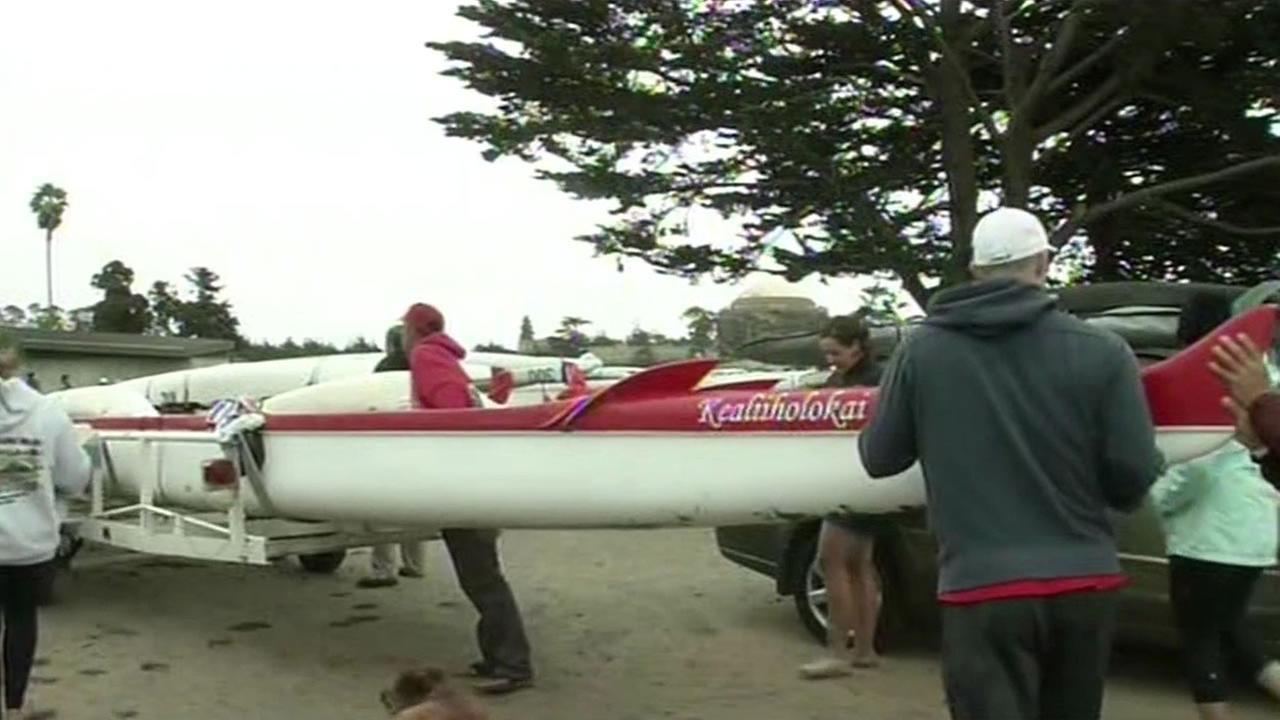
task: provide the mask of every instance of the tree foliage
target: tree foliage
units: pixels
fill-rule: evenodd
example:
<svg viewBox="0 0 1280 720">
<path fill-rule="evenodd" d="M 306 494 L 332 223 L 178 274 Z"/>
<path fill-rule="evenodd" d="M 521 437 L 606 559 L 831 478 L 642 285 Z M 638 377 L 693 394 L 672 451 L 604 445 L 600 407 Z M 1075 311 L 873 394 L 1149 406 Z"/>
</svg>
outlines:
<svg viewBox="0 0 1280 720">
<path fill-rule="evenodd" d="M 101 271 L 92 278 L 91 286 L 103 291 L 103 298 L 92 307 L 92 327 L 93 331 L 141 334 L 146 332 L 154 325 L 148 297 L 133 292 L 132 287 L 135 277 L 134 271 L 119 260 L 114 260 L 103 267 Z"/>
<path fill-rule="evenodd" d="M 687 341 L 693 354 L 698 355 L 705 354 L 716 347 L 716 337 L 717 323 L 716 314 L 704 308 L 695 306 L 687 309 L 682 315 L 688 327 Z"/>
<path fill-rule="evenodd" d="M 30 209 L 36 216 L 38 228 L 45 231 L 46 259 L 47 307 L 53 307 L 54 303 L 53 299 L 52 242 L 54 232 L 61 226 L 64 214 L 68 206 L 67 191 L 49 183 L 44 183 L 35 192 L 29 204 Z"/>
<path fill-rule="evenodd" d="M 28 325 L 29 320 L 25 309 L 17 305 L 9 304 L 0 309 L 0 324 L 15 327 L 24 327 Z"/>
<path fill-rule="evenodd" d="M 655 334 L 636 326 L 631 332 L 626 339 L 626 344 L 637 347 L 647 347 L 653 345 L 655 341 Z"/>
<path fill-rule="evenodd" d="M 904 312 L 907 308 L 907 303 L 903 302 L 899 294 L 889 287 L 881 283 L 876 283 L 863 290 L 861 294 L 861 303 L 860 314 L 873 324 L 902 325 L 907 321 Z"/>
<path fill-rule="evenodd" d="M 472 349 L 477 352 L 501 353 L 516 354 L 517 351 L 510 349 L 499 343 L 491 342 L 478 344 Z"/>
<path fill-rule="evenodd" d="M 178 318 L 181 313 L 181 301 L 170 284 L 164 281 L 155 281 L 149 290 L 147 295 L 152 313 L 152 325 L 149 331 L 154 334 L 167 336 L 175 334 Z"/>
<path fill-rule="evenodd" d="M 42 305 L 32 303 L 28 308 L 29 325 L 36 329 L 50 331 L 68 331 L 72 329 L 72 324 L 63 308 L 55 305 Z"/>
<path fill-rule="evenodd" d="M 261 342 L 243 342 L 237 353 L 238 359 L 245 361 L 255 361 L 274 360 L 337 354 L 356 354 L 382 352 L 380 348 L 370 340 L 360 337 L 341 348 L 333 344 L 309 338 L 299 342 L 290 337 L 281 343 Z"/>
<path fill-rule="evenodd" d="M 601 254 L 641 258 L 667 273 L 730 279 L 763 268 L 789 276 L 890 273 L 919 300 L 927 296 L 930 279 L 957 280 L 966 273 L 971 232 L 981 211 L 998 203 L 1033 209 L 1050 220 L 1057 245 L 1081 237 L 1091 279 L 1164 278 L 1255 280 L 1274 262 L 1280 231 L 1280 141 L 1275 130 L 1280 92 L 1280 4 L 1266 0 L 1202 0 L 1142 2 L 1127 0 L 823 0 L 620 2 L 609 0 L 473 0 L 458 11 L 486 31 L 484 41 L 428 43 L 454 63 L 447 73 L 498 102 L 492 112 L 457 112 L 440 119 L 450 135 L 480 142 L 485 158 L 516 157 L 540 162 L 540 174 L 577 198 L 613 201 L 616 220 L 584 238 Z M 684 226 L 692 209 L 746 219 L 741 236 L 732 242 L 691 243 Z"/>
<path fill-rule="evenodd" d="M 68 203 L 66 191 L 50 183 L 44 183 L 35 192 L 29 205 L 32 212 L 36 215 L 38 228 L 45 231 L 51 233 L 60 227 Z"/>
<path fill-rule="evenodd" d="M 547 343 L 550 350 L 558 355 L 571 356 L 581 355 L 587 343 L 587 337 L 582 330 L 592 324 L 584 318 L 573 316 L 567 316 L 562 319 L 560 327 L 555 336 L 548 338 Z"/>
<path fill-rule="evenodd" d="M 222 339 L 240 341 L 239 320 L 235 317 L 230 302 L 222 298 L 223 289 L 218 275 L 207 267 L 198 266 L 191 269 L 185 278 L 192 292 L 192 298 L 178 301 L 175 320 L 176 334 L 183 337 Z"/>
</svg>

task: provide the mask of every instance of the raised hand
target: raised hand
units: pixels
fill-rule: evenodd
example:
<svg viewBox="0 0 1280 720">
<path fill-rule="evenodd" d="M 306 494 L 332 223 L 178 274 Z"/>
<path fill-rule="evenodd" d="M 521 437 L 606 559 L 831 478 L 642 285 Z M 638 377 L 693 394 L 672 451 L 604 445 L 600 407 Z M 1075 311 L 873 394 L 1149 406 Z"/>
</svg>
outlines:
<svg viewBox="0 0 1280 720">
<path fill-rule="evenodd" d="M 1211 369 L 1224 383 L 1234 404 L 1247 412 L 1257 399 L 1271 390 L 1271 384 L 1265 361 L 1265 355 L 1248 336 L 1240 335 L 1235 338 L 1223 337 L 1214 349 L 1214 360 L 1210 365 Z"/>
</svg>

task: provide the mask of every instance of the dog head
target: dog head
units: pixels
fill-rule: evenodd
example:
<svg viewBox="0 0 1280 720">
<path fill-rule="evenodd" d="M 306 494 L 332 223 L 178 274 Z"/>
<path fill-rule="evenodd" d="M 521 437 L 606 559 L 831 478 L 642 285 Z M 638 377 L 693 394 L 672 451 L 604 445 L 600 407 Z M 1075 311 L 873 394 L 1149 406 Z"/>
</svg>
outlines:
<svg viewBox="0 0 1280 720">
<path fill-rule="evenodd" d="M 406 709 L 426 702 L 435 690 L 445 682 L 445 673 L 434 667 L 414 670 L 407 670 L 400 673 L 391 687 L 381 692 L 380 699 L 390 714 L 394 715 Z"/>
</svg>

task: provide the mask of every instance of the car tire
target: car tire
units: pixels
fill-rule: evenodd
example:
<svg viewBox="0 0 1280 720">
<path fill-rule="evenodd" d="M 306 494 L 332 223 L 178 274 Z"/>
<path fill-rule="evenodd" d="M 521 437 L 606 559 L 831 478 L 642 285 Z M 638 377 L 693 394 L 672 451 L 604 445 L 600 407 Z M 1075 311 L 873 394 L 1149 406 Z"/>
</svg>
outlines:
<svg viewBox="0 0 1280 720">
<path fill-rule="evenodd" d="M 347 550 L 337 550 L 329 552 L 299 555 L 298 560 L 303 569 L 312 574 L 331 574 L 337 571 L 346 559 Z"/>
<path fill-rule="evenodd" d="M 789 567 L 792 574 L 788 586 L 794 588 L 793 600 L 800 621 L 811 636 L 824 645 L 827 641 L 828 626 L 825 587 L 817 557 L 818 535 L 815 531 L 795 545 Z M 883 652 L 886 646 L 905 638 L 910 627 L 908 605 L 909 600 L 902 592 L 903 584 L 892 560 L 892 552 L 887 542 L 877 542 L 875 561 L 881 581 L 881 609 L 875 642 L 877 652 Z"/>
<path fill-rule="evenodd" d="M 809 534 L 794 547 L 791 560 L 788 564 L 792 576 L 788 582 L 788 586 L 794 589 L 793 599 L 796 611 L 802 624 L 809 634 L 821 643 L 827 643 L 827 608 L 825 602 L 825 587 L 817 560 L 818 536 L 817 532 Z"/>
</svg>

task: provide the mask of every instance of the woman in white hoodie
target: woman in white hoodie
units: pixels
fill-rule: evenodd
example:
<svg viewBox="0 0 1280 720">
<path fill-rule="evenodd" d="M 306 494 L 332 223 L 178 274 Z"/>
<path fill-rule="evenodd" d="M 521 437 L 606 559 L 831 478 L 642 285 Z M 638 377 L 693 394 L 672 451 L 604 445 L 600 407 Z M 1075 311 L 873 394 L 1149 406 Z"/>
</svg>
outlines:
<svg viewBox="0 0 1280 720">
<path fill-rule="evenodd" d="M 55 496 L 83 493 L 90 479 L 91 459 L 81 447 L 69 416 L 58 406 L 27 385 L 17 372 L 22 364 L 19 349 L 12 337 L 0 334 L 0 605 L 3 609 L 3 663 L 5 718 L 21 718 L 37 640 L 37 606 L 50 587 L 55 571 L 54 560 L 59 543 L 59 518 Z"/>
</svg>

